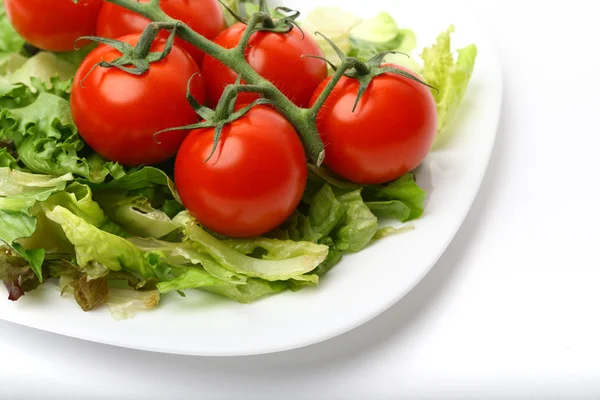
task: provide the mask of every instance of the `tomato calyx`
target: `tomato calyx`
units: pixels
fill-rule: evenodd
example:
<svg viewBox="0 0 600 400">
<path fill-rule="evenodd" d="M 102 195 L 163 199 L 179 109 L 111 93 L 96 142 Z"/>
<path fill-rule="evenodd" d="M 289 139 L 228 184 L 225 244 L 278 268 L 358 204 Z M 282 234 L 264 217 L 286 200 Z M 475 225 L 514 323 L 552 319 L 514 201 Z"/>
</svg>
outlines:
<svg viewBox="0 0 600 400">
<path fill-rule="evenodd" d="M 262 31 L 281 33 L 288 33 L 296 26 L 304 34 L 295 20 L 300 17 L 300 12 L 286 7 L 280 6 L 275 8 L 278 14 L 284 16 L 280 18 L 274 18 L 267 4 L 266 0 L 259 0 L 259 10 L 249 18 L 242 17 L 226 5 L 223 1 L 219 0 L 225 9 L 238 21 L 248 26 L 251 33 Z"/>
<path fill-rule="evenodd" d="M 127 73 L 140 76 L 149 70 L 151 64 L 163 60 L 170 52 L 172 48 L 176 34 L 181 22 L 178 21 L 174 22 L 154 22 L 149 24 L 142 33 L 135 47 L 127 43 L 118 40 L 92 36 L 84 36 L 77 40 L 89 40 L 112 47 L 123 55 L 113 61 L 101 61 L 94 65 L 83 80 L 83 82 L 96 67 L 109 68 L 117 68 Z M 162 51 L 158 52 L 154 52 L 150 51 L 151 47 L 159 32 L 164 29 L 172 31 L 168 38 Z"/>
<path fill-rule="evenodd" d="M 401 52 L 393 51 L 386 51 L 377 54 L 367 61 L 363 62 L 357 58 L 348 56 L 332 41 L 320 32 L 315 33 L 324 38 L 336 53 L 341 61 L 339 66 L 330 61 L 323 58 L 332 68 L 335 72 L 331 87 L 327 86 L 313 107 L 320 109 L 335 85 L 342 75 L 355 79 L 359 81 L 359 88 L 355 102 L 352 111 L 354 112 L 364 94 L 375 77 L 388 73 L 400 75 L 417 82 L 432 89 L 437 91 L 437 88 L 433 87 L 417 76 L 403 69 L 390 65 L 383 65 L 385 57 L 389 54 L 402 54 L 410 58 L 410 55 Z M 305 56 L 309 58 L 315 56 Z"/>
<path fill-rule="evenodd" d="M 249 92 L 262 93 L 262 88 L 257 85 L 245 85 L 241 83 L 240 77 L 235 84 L 227 86 L 215 110 L 201 104 L 197 101 L 191 92 L 191 84 L 193 80 L 198 74 L 194 74 L 189 80 L 187 86 L 186 95 L 189 103 L 201 119 L 201 121 L 197 123 L 180 127 L 174 127 L 157 132 L 154 136 L 157 143 L 160 143 L 159 136 L 167 132 L 185 130 L 190 130 L 202 128 L 215 128 L 213 140 L 213 146 L 208 157 L 204 162 L 208 162 L 216 150 L 223 131 L 224 127 L 247 114 L 252 108 L 258 105 L 273 105 L 272 101 L 265 98 L 260 98 L 248 105 L 235 111 L 236 100 L 239 93 Z"/>
</svg>

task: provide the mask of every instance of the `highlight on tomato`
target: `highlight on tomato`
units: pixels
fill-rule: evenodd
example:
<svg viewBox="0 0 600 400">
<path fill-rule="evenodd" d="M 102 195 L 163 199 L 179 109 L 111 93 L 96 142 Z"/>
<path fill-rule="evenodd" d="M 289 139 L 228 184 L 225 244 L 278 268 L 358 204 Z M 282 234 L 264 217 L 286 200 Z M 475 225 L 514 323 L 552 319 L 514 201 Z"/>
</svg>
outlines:
<svg viewBox="0 0 600 400">
<path fill-rule="evenodd" d="M 96 25 L 103 0 L 80 0 L 76 3 L 72 0 L 4 0 L 4 5 L 11 24 L 19 34 L 28 42 L 38 48 L 49 51 L 62 52 L 74 50 L 76 41 L 79 37 L 93 35 L 96 30 Z"/>
<path fill-rule="evenodd" d="M 162 137 L 158 144 L 153 137 L 158 131 L 177 126 L 183 126 L 195 123 L 199 118 L 186 98 L 186 89 L 189 78 L 199 73 L 199 68 L 189 54 L 178 45 L 174 44 L 169 54 L 160 61 L 150 63 L 149 70 L 138 76 L 114 67 L 106 68 L 96 65 L 102 61 L 112 62 L 123 55 L 112 47 L 101 44 L 86 57 L 76 73 L 71 96 L 71 108 L 74 121 L 82 137 L 91 148 L 107 159 L 129 166 L 157 164 L 168 159 L 174 155 L 188 132 L 184 130 L 176 131 Z M 196 76 L 191 81 L 190 88 L 192 93 L 200 102 L 204 102 L 204 84 L 201 76 Z M 150 51 L 159 52 L 164 50 L 166 39 L 158 38 L 153 41 Z M 118 39 L 132 46 L 136 45 L 140 38 L 140 34 L 132 34 Z"/>
<path fill-rule="evenodd" d="M 192 216 L 202 225 L 216 232 L 232 237 L 249 237 L 262 235 L 282 224 L 293 212 L 302 198 L 307 179 L 307 165 L 302 144 L 292 125 L 271 106 L 258 105 L 251 108 L 243 117 L 225 125 L 215 150 L 213 140 L 216 128 L 205 128 L 194 130 L 188 135 L 178 152 L 175 163 L 175 181 L 181 200 Z"/>
<path fill-rule="evenodd" d="M 218 0 L 160 0 L 160 7 L 168 15 L 185 23 L 198 33 L 211 40 L 215 38 L 226 26 L 224 14 Z M 115 39 L 128 34 L 141 33 L 150 22 L 147 18 L 112 3 L 104 2 L 98 18 L 97 35 L 103 37 Z M 205 54 L 199 49 L 179 38 L 175 41 L 192 56 L 200 67 Z M 140 0 L 140 2 L 147 2 L 150 0 Z"/>
<path fill-rule="evenodd" d="M 408 77 L 394 73 L 387 73 L 373 77 L 364 94 L 355 106 L 360 85 L 357 79 L 345 76 L 338 82 L 317 115 L 317 127 L 326 149 L 324 164 L 340 176 L 355 183 L 366 184 L 378 184 L 392 181 L 413 170 L 421 164 L 432 147 L 436 135 L 437 123 L 436 103 L 430 90 L 426 85 Z M 316 90 L 311 101 L 312 105 L 332 78 L 327 78 Z M 399 69 L 415 75 L 403 67 L 393 66 Z"/>
<path fill-rule="evenodd" d="M 306 35 L 296 26 L 290 32 L 285 33 L 262 31 L 254 33 L 251 37 L 245 51 L 245 57 L 251 67 L 263 77 L 272 83 L 285 95 L 298 106 L 303 107 L 307 106 L 314 91 L 322 80 L 327 77 L 327 66 L 324 60 L 305 56 L 316 56 L 323 57 L 323 53 L 313 36 Z M 208 103 L 213 106 L 217 104 L 226 86 L 235 82 L 237 78 L 236 73 L 211 56 L 206 56 L 202 68 L 202 73 L 206 80 L 207 98 Z M 238 23 L 228 28 L 215 38 L 215 43 L 229 49 L 235 47 L 240 41 L 246 28 L 246 24 Z M 242 103 L 250 102 L 256 99 L 259 95 L 246 93 L 240 95 L 238 99 Z"/>
</svg>

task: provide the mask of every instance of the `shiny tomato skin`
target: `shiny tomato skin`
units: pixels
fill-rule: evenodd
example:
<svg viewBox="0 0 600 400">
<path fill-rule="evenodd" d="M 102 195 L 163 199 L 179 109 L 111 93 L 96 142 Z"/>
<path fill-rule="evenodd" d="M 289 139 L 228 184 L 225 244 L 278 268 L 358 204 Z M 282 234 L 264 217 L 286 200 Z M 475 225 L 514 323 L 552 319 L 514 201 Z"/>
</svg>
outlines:
<svg viewBox="0 0 600 400">
<path fill-rule="evenodd" d="M 241 118 L 225 126 L 216 151 L 207 162 L 213 145 L 214 128 L 193 130 L 183 143 L 177 155 L 175 165 L 175 181 L 178 192 L 184 205 L 200 224 L 216 232 L 232 237 L 251 237 L 261 235 L 279 226 L 292 214 L 302 198 L 307 178 L 307 167 L 302 144 L 295 131 L 288 121 L 275 110 L 266 106 L 256 106 Z"/>
<path fill-rule="evenodd" d="M 342 177 L 358 184 L 379 184 L 395 180 L 420 165 L 430 150 L 436 135 L 437 117 L 436 105 L 429 88 L 422 84 L 396 74 L 387 73 L 374 78 L 354 112 L 352 111 L 359 88 L 359 82 L 355 79 L 344 76 L 338 83 L 317 116 L 317 128 L 325 146 L 325 165 Z M 315 92 L 311 104 L 313 104 L 331 78 L 327 78 Z"/>
<path fill-rule="evenodd" d="M 257 32 L 251 37 L 245 53 L 246 60 L 260 75 L 271 82 L 298 106 L 307 106 L 314 91 L 319 84 L 327 75 L 327 67 L 324 61 L 312 58 L 303 58 L 302 56 L 309 55 L 324 56 L 315 40 L 308 34 L 304 35 L 296 26 L 290 33 Z M 205 77 L 207 86 L 207 100 L 210 105 L 215 106 L 227 85 L 235 83 L 237 76 L 234 72 L 212 57 L 206 56 L 202 68 L 202 72 Z M 215 39 L 215 43 L 227 48 L 233 48 L 238 44 L 246 27 L 243 23 L 233 25 L 224 31 Z M 248 103 L 259 97 L 254 94 L 241 94 L 238 98 L 241 103 Z"/>
<path fill-rule="evenodd" d="M 225 29 L 226 25 L 222 8 L 217 0 L 161 0 L 160 5 L 164 12 L 173 18 L 180 20 L 205 37 L 211 40 L 215 38 L 219 33 Z M 142 32 L 150 22 L 147 18 L 112 3 L 105 2 L 98 17 L 97 34 L 98 36 L 116 39 L 117 38 L 129 34 Z M 182 39 L 178 38 L 175 40 L 192 56 L 200 67 L 205 54 L 202 51 Z M 166 31 L 163 36 L 169 36 Z M 149 0 L 143 0 L 140 2 L 146 2 Z"/>
<path fill-rule="evenodd" d="M 103 0 L 80 0 L 77 4 L 70 0 L 5 0 L 4 5 L 10 21 L 17 32 L 29 43 L 41 49 L 50 51 L 61 52 L 74 50 L 76 40 L 83 36 L 94 35 L 96 28 L 96 24 Z"/>
<path fill-rule="evenodd" d="M 154 139 L 154 134 L 162 129 L 192 124 L 198 121 L 197 115 L 186 99 L 186 85 L 192 75 L 199 73 L 199 69 L 187 52 L 175 44 L 169 55 L 161 61 L 150 64 L 150 69 L 139 77 L 114 68 L 97 67 L 90 73 L 95 64 L 102 60 L 112 61 L 121 55 L 118 51 L 105 45 L 100 45 L 87 56 L 77 71 L 71 95 L 71 108 L 74 121 L 83 139 L 98 153 L 108 159 L 128 166 L 157 164 L 173 156 L 189 131 L 176 131 L 164 133 L 158 136 L 159 145 Z M 192 92 L 201 103 L 204 99 L 204 89 L 202 77 L 197 75 L 192 82 Z M 140 37 L 137 33 L 119 39 L 134 46 Z M 164 47 L 165 39 L 156 39 L 150 51 L 161 51 Z"/>
</svg>

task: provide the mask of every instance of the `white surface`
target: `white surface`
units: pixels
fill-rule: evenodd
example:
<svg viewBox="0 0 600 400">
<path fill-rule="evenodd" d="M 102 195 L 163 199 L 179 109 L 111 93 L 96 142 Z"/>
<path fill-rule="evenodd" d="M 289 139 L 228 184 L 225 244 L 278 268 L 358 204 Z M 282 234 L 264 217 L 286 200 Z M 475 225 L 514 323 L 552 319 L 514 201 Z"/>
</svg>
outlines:
<svg viewBox="0 0 600 400">
<path fill-rule="evenodd" d="M 428 1 L 416 3 L 409 10 L 401 8 L 394 1 L 378 0 L 368 13 L 389 10 L 401 22 L 406 14 L 420 16 L 411 18 L 411 27 L 416 30 L 422 43 L 431 43 L 440 31 L 453 22 L 460 28 L 454 39 L 457 48 L 476 41 L 479 50 L 476 69 L 462 107 L 453 125 L 449 127 L 443 139 L 447 143 L 436 147 L 417 171 L 417 181 L 428 193 L 425 215 L 414 223 L 415 230 L 378 241 L 359 253 L 348 256 L 321 281 L 319 287 L 273 296 L 250 305 L 242 305 L 200 292 L 189 291 L 186 300 L 174 293 L 165 296 L 159 308 L 150 313 L 139 313 L 133 320 L 116 323 L 105 308 L 84 314 L 72 298 L 60 297 L 56 286 L 45 286 L 15 302 L 0 301 L 0 319 L 70 336 L 131 348 L 189 355 L 252 355 L 292 349 L 322 341 L 343 333 L 371 319 L 395 303 L 412 288 L 432 267 L 448 245 L 468 212 L 482 181 L 491 153 L 500 112 L 502 89 L 501 73 L 497 53 L 487 36 L 457 9 L 449 4 L 434 18 L 428 15 Z M 314 1 L 290 0 L 285 3 L 291 7 L 309 11 L 322 2 Z M 366 13 L 359 3 L 346 6 L 350 11 Z M 332 4 L 340 4 L 340 0 L 328 0 Z"/>
<path fill-rule="evenodd" d="M 597 176 L 600 171 L 598 113 L 600 106 L 600 56 L 597 50 L 596 11 L 593 1 L 544 2 L 505 0 L 469 1 L 501 50 L 505 76 L 505 98 L 501 127 L 489 170 L 480 193 L 460 232 L 432 271 L 399 303 L 367 324 L 337 338 L 307 348 L 272 355 L 222 359 L 171 356 L 121 349 L 72 339 L 0 322 L 0 379 L 2 399 L 145 398 L 257 399 L 306 398 L 329 399 L 598 399 L 600 395 L 600 289 L 600 252 L 598 226 L 600 219 L 600 189 Z"/>
</svg>

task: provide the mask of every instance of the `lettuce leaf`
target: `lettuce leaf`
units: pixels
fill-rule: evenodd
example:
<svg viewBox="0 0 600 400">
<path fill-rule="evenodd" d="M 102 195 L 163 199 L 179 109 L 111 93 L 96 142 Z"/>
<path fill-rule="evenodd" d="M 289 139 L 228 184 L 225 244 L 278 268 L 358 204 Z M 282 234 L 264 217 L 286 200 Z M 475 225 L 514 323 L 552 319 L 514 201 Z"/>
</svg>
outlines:
<svg viewBox="0 0 600 400">
<path fill-rule="evenodd" d="M 432 46 L 424 49 L 421 56 L 424 61 L 423 76 L 425 81 L 437 89 L 432 91 L 437 104 L 438 116 L 438 133 L 443 131 L 452 118 L 465 94 L 474 69 L 478 49 L 474 44 L 458 50 L 458 57 L 456 61 L 451 50 L 451 35 L 455 30 L 454 26 L 450 26 L 447 31 L 440 34 L 437 38 L 436 43 Z"/>
<path fill-rule="evenodd" d="M 49 93 L 42 93 L 32 103 L 24 107 L 0 111 L 0 140 L 10 140 L 15 144 L 20 162 L 33 172 L 51 175 L 62 175 L 68 173 L 72 173 L 93 182 L 102 182 L 115 166 L 115 163 L 109 163 L 97 154 L 93 153 L 88 157 L 82 157 L 81 153 L 85 145 L 78 133 L 71 116 L 69 102 L 63 98 Z"/>
<path fill-rule="evenodd" d="M 33 83 L 36 78 L 38 81 L 50 83 L 53 77 L 60 81 L 70 81 L 74 76 L 78 66 L 60 58 L 54 53 L 43 51 L 28 59 L 21 65 L 10 73 L 7 77 L 8 82 L 14 84 L 21 83 L 35 90 Z"/>
<path fill-rule="evenodd" d="M 402 55 L 395 54 L 391 54 L 386 57 L 385 61 L 402 65 L 418 73 L 421 68 L 417 62 L 412 58 L 407 56 L 417 47 L 416 36 L 412 30 L 399 28 L 396 22 L 392 16 L 386 12 L 382 12 L 370 19 L 364 20 L 350 31 L 350 38 L 352 46 L 349 52 L 350 56 L 356 57 L 363 61 L 367 61 L 379 53 L 391 51 L 402 53 Z"/>
<path fill-rule="evenodd" d="M 189 268 L 182 274 L 173 280 L 166 282 L 162 282 L 157 285 L 161 293 L 167 293 L 173 291 L 182 291 L 188 289 L 201 289 L 205 291 L 221 295 L 244 304 L 252 302 L 269 295 L 279 293 L 287 289 L 286 283 L 280 281 L 271 282 L 260 279 L 250 279 L 246 282 L 242 284 L 234 284 L 226 282 L 215 277 L 202 269 L 194 268 Z"/>
<path fill-rule="evenodd" d="M 7 53 L 20 52 L 24 46 L 25 42 L 20 36 L 14 29 L 10 23 L 9 19 L 6 13 L 4 6 L 3 1 L 0 1 L 0 53 Z"/>
<path fill-rule="evenodd" d="M 308 242 L 302 243 L 293 242 L 287 243 L 292 246 L 305 246 L 304 253 L 299 255 L 295 252 L 291 252 L 289 258 L 273 259 L 261 259 L 250 257 L 237 251 L 214 237 L 197 225 L 187 212 L 182 212 L 174 220 L 183 227 L 183 231 L 187 239 L 192 241 L 198 249 L 210 255 L 217 262 L 227 269 L 235 273 L 249 277 L 259 278 L 270 281 L 292 280 L 309 282 L 314 284 L 318 283 L 318 277 L 311 275 L 305 275 L 317 267 L 326 257 L 328 247 Z"/>
<path fill-rule="evenodd" d="M 57 206 L 46 212 L 46 217 L 60 226 L 69 240 L 74 246 L 78 265 L 85 270 L 96 268 L 99 265 L 105 267 L 100 275 L 105 276 L 109 271 L 119 271 L 124 270 L 146 279 L 156 278 L 156 273 L 144 256 L 143 252 L 130 242 L 125 239 L 102 230 L 92 225 L 62 206 Z M 100 277 L 95 274 L 94 278 Z"/>
</svg>

